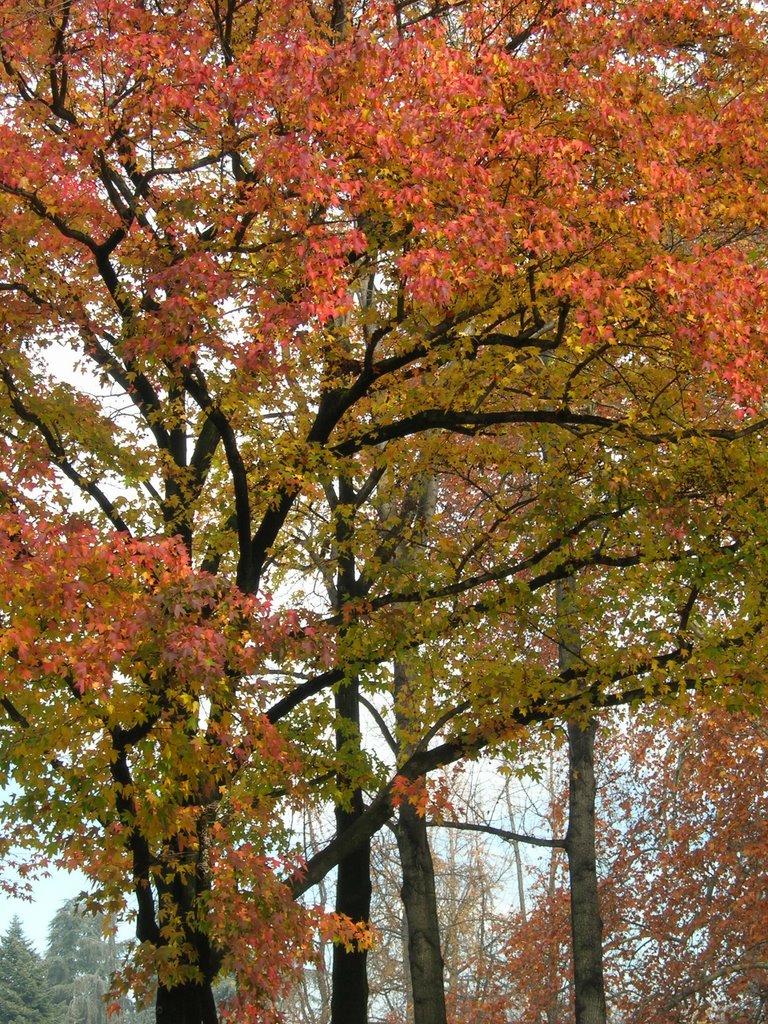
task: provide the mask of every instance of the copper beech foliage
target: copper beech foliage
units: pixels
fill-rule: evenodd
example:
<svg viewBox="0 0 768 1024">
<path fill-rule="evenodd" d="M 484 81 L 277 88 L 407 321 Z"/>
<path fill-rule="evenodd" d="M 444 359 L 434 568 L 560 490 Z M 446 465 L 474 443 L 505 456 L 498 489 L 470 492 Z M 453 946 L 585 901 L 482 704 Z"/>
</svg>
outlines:
<svg viewBox="0 0 768 1024">
<path fill-rule="evenodd" d="M 386 715 L 393 657 L 419 664 L 410 692 L 422 727 L 399 774 L 401 790 L 429 770 L 509 738 L 530 722 L 703 685 L 754 691 L 762 685 L 765 592 L 766 162 L 766 29 L 763 5 L 727 0 L 328 3 L 311 0 L 1 0 L 0 5 L 0 522 L 2 725 L 4 847 L 24 846 L 87 871 L 101 904 L 137 901 L 140 970 L 167 994 L 209 984 L 221 966 L 238 972 L 241 993 L 266 1017 L 281 988 L 280 966 L 306 957 L 312 923 L 292 900 L 393 813 L 389 770 L 355 735 L 336 752 L 329 691 L 352 674 Z M 371 797 L 355 827 L 319 850 L 303 851 L 282 821 L 284 808 L 344 799 L 362 785 Z M 581 664 L 557 674 L 536 653 L 552 634 L 553 583 L 580 573 Z M 416 527 L 417 481 L 429 475 L 439 489 L 434 517 Z"/>
</svg>

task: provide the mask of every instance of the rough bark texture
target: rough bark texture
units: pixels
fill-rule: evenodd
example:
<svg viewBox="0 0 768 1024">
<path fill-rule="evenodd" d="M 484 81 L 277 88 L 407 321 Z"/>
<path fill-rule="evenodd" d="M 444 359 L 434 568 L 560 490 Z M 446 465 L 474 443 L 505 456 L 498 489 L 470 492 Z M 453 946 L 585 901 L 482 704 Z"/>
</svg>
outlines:
<svg viewBox="0 0 768 1024">
<path fill-rule="evenodd" d="M 569 823 L 566 837 L 571 897 L 571 912 L 576 1024 L 606 1024 L 606 1008 L 602 956 L 602 928 L 597 881 L 595 835 L 595 783 L 593 753 L 596 724 L 593 720 L 586 728 L 574 722 L 568 723 L 569 759 Z"/>
<path fill-rule="evenodd" d="M 402 872 L 402 896 L 406 917 L 409 961 L 413 1000 L 414 1024 L 446 1024 L 446 1012 L 444 990 L 444 965 L 441 950 L 439 922 L 437 908 L 433 862 L 427 836 L 426 821 L 412 805 L 405 803 L 400 807 L 397 836 Z"/>
</svg>

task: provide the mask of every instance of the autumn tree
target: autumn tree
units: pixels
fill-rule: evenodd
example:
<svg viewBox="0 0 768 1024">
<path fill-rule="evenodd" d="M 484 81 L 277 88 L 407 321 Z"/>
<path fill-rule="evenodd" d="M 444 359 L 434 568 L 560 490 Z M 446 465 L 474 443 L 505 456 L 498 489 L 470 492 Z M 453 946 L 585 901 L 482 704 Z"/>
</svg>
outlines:
<svg viewBox="0 0 768 1024">
<path fill-rule="evenodd" d="M 753 687 L 764 637 L 766 455 L 760 411 L 765 371 L 765 12 L 725 0 L 635 0 L 627 4 L 282 3 L 1 0 L 0 14 L 0 286 L 4 302 L 0 364 L 2 775 L 18 788 L 2 840 L 84 868 L 94 882 L 94 906 L 111 911 L 134 899 L 139 943 L 131 985 L 155 987 L 158 1021 L 215 1024 L 214 978 L 235 971 L 241 1000 L 267 1018 L 317 925 L 349 944 L 358 999 L 350 1024 L 365 1020 L 366 845 L 422 776 L 534 724 L 715 682 Z M 396 765 L 368 747 L 358 723 L 361 698 L 396 699 L 390 665 L 420 658 L 410 702 L 422 712 Z M 552 638 L 555 584 L 578 574 L 574 614 L 584 625 L 576 664 L 547 668 L 538 649 Z M 294 901 L 338 865 L 354 867 L 360 886 L 329 923 Z M 288 807 L 332 805 L 338 833 L 307 859 L 286 823 Z M 434 514 L 420 524 L 402 517 L 413 478 L 435 479 Z"/>
<path fill-rule="evenodd" d="M 696 701 L 688 718 L 660 723 L 644 716 L 632 723 L 610 751 L 613 798 L 618 804 L 611 823 L 623 839 L 615 842 L 604 889 L 609 916 L 611 959 L 616 973 L 623 966 L 623 986 L 616 986 L 615 1003 L 627 1021 L 638 1022 L 661 1018 L 680 1024 L 706 1017 L 721 1023 L 764 1019 L 768 1008 L 768 932 L 765 913 L 766 897 L 765 848 L 768 838 L 763 785 L 767 755 L 764 702 L 753 703 L 737 693 L 730 696 L 730 709 Z"/>
<path fill-rule="evenodd" d="M 668 1021 L 682 1024 L 705 1019 L 715 1024 L 764 1019 L 766 1003 L 766 951 L 764 846 L 766 838 L 763 784 L 766 750 L 762 702 L 749 706 L 740 693 L 730 695 L 731 710 L 696 699 L 683 718 L 658 707 L 604 722 L 597 741 L 599 875 L 601 905 L 605 923 L 605 964 L 609 1012 L 624 1022 Z M 528 894 L 527 920 L 512 915 L 506 923 L 501 958 L 507 969 L 498 972 L 496 995 L 511 1019 L 523 1022 L 571 1020 L 571 959 L 568 916 L 569 884 L 562 855 L 558 865 L 540 864 Z M 530 963 L 555 962 L 553 976 L 544 985 L 531 974 Z M 563 809 L 567 802 L 567 781 L 564 777 L 556 801 Z M 558 1007 L 551 996 L 560 994 Z"/>
</svg>

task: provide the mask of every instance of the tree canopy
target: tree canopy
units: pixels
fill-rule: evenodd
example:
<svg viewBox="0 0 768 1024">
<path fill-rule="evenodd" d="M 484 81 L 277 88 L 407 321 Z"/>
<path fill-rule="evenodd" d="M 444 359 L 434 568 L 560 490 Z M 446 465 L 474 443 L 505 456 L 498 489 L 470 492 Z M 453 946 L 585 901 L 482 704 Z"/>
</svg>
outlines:
<svg viewBox="0 0 768 1024">
<path fill-rule="evenodd" d="M 236 972 L 241 995 L 268 1016 L 289 966 L 303 963 L 313 927 L 352 945 L 370 940 L 342 899 L 330 921 L 294 900 L 364 845 L 432 770 L 502 743 L 519 750 L 526 726 L 703 687 L 746 705 L 763 686 L 766 591 L 766 160 L 766 13 L 757 3 L 687 0 L 437 3 L 108 0 L 0 0 L 0 575 L 0 766 L 17 794 L 2 807 L 5 849 L 17 844 L 83 869 L 95 883 L 94 905 L 114 911 L 132 896 L 138 913 L 135 985 L 158 984 L 158 1011 L 190 1024 L 217 1020 L 210 984 L 222 968 Z M 576 578 L 571 613 L 579 622 L 579 656 L 555 665 L 557 583 Z M 304 848 L 289 812 L 334 805 L 337 835 Z M 365 740 L 365 715 L 382 725 L 397 754 Z"/>
</svg>

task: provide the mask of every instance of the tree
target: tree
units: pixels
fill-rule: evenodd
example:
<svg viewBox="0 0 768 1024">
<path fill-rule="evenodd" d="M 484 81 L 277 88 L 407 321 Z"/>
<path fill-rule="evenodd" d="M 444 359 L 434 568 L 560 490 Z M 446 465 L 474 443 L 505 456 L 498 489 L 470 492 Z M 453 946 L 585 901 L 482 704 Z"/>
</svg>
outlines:
<svg viewBox="0 0 768 1024">
<path fill-rule="evenodd" d="M 616 989 L 616 1002 L 626 1020 L 636 1022 L 664 1019 L 681 1024 L 706 1017 L 719 1022 L 762 1021 L 768 1007 L 768 929 L 765 916 L 766 887 L 765 854 L 768 832 L 764 810 L 766 739 L 764 702 L 745 702 L 742 694 L 732 694 L 729 709 L 697 700 L 689 719 L 666 722 L 666 728 L 641 716 L 611 749 L 616 828 L 625 834 L 617 845 L 603 892 L 610 908 L 612 958 L 625 967 L 625 986 Z"/>
<path fill-rule="evenodd" d="M 492 1012 L 493 997 L 487 990 L 493 987 L 495 970 L 504 967 L 495 956 L 496 922 L 501 916 L 500 907 L 511 860 L 504 846 L 494 848 L 495 841 L 477 833 L 440 828 L 439 821 L 427 822 L 430 835 L 430 873 L 434 882 L 432 897 L 439 923 L 437 952 L 441 955 L 440 973 L 445 975 L 445 1001 L 448 1020 L 483 1019 Z M 411 934 L 415 926 L 407 917 L 411 899 L 399 897 L 404 884 L 424 883 L 424 872 L 402 871 L 398 834 L 403 825 L 397 821 L 394 838 L 385 829 L 373 843 L 375 922 L 383 937 L 371 954 L 372 1018 L 394 1022 L 418 1020 L 418 1015 L 435 1010 L 415 1005 L 415 998 L 429 996 L 434 991 L 432 984 L 419 985 L 417 972 L 429 969 L 433 953 L 427 953 L 426 962 L 419 962 L 419 945 L 430 941 L 434 931 L 429 921 L 415 921 L 425 929 L 414 944 Z M 423 900 L 416 900 L 418 910 Z"/>
<path fill-rule="evenodd" d="M 58 1018 L 66 1024 L 107 1024 L 108 1001 L 106 997 L 113 974 L 118 970 L 125 951 L 111 933 L 111 925 L 104 915 L 86 915 L 79 909 L 77 900 L 70 900 L 61 905 L 52 918 L 48 928 L 48 940 L 45 961 L 51 998 L 57 1005 Z M 121 1008 L 126 1014 L 130 1007 L 125 1000 Z"/>
<path fill-rule="evenodd" d="M 46 976 L 43 962 L 24 935 L 20 920 L 15 916 L 0 943 L 0 1018 L 6 1024 L 48 1024 L 54 1020 L 52 1005 L 46 983 Z"/>
<path fill-rule="evenodd" d="M 760 480 L 767 470 L 761 402 L 765 371 L 765 12 L 725 0 L 571 4 L 290 3 L 182 3 L 82 0 L 0 5 L 0 285 L 5 301 L 0 376 L 2 754 L 20 794 L 6 813 L 5 840 L 84 867 L 95 883 L 94 904 L 112 912 L 130 895 L 137 909 L 137 985 L 155 985 L 158 1020 L 215 1024 L 213 981 L 222 969 L 237 973 L 240 997 L 269 1017 L 293 968 L 300 971 L 318 918 L 293 900 L 337 865 L 354 865 L 360 884 L 350 900 L 342 880 L 335 929 L 356 958 L 355 989 L 365 994 L 366 844 L 393 814 L 400 795 L 429 771 L 499 743 L 531 724 L 727 680 L 749 686 L 764 637 L 766 526 Z M 388 665 L 417 655 L 424 668 L 409 699 L 423 712 L 406 760 L 388 766 L 357 728 L 362 696 L 395 697 Z M 583 631 L 579 664 L 546 670 L 536 650 L 552 634 L 553 587 L 576 573 L 587 581 L 575 599 Z M 283 821 L 286 808 L 331 803 L 339 833 L 306 860 Z M 413 476 L 438 480 L 435 515 L 425 524 L 380 512 L 405 508 Z M 405 565 L 393 553 L 419 533 Z"/>
<path fill-rule="evenodd" d="M 78 908 L 77 900 L 69 900 L 60 906 L 49 923 L 46 959 L 50 967 L 55 964 L 62 974 L 71 978 L 78 974 L 95 974 L 108 975 L 116 966 L 118 955 L 117 944 L 106 937 L 107 923 L 103 916 L 83 914 Z"/>
<path fill-rule="evenodd" d="M 764 849 L 766 840 L 763 787 L 765 750 L 762 701 L 745 706 L 742 694 L 731 694 L 732 711 L 695 698 L 685 718 L 659 707 L 606 720 L 597 738 L 600 901 L 605 923 L 605 964 L 609 1017 L 629 1022 L 668 1021 L 683 1024 L 705 1019 L 715 1024 L 764 1019 L 766 1003 L 766 950 Z M 500 959 L 506 968 L 496 969 L 496 997 L 508 1019 L 525 1024 L 546 1020 L 552 1024 L 573 1019 L 568 911 L 569 881 L 562 860 L 553 872 L 551 863 L 540 864 L 528 893 L 527 920 L 512 915 L 504 924 Z M 530 963 L 557 964 L 547 981 L 531 974 Z M 565 776 L 553 806 L 564 808 L 568 802 Z"/>
</svg>

